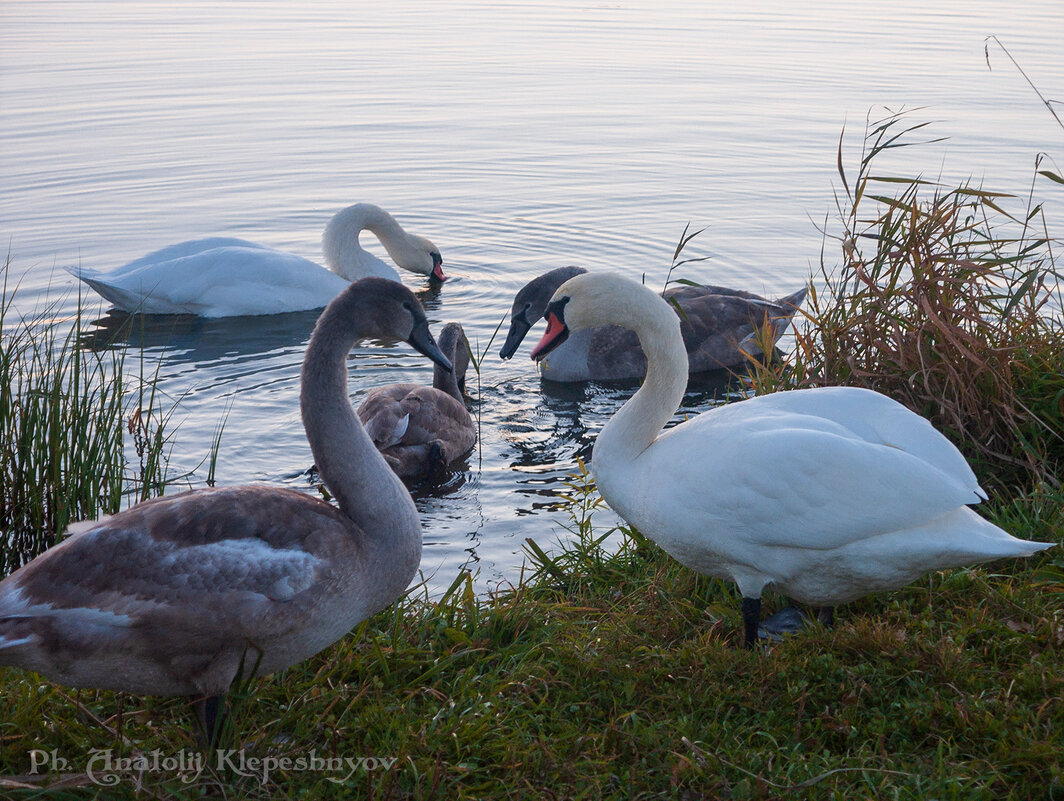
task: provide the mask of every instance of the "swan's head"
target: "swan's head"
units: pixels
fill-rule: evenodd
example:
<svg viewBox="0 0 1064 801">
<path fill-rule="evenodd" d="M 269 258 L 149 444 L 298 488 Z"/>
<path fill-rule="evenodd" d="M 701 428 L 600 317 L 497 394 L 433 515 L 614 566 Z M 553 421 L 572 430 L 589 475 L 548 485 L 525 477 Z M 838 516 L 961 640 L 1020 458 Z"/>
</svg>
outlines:
<svg viewBox="0 0 1064 801">
<path fill-rule="evenodd" d="M 406 232 L 389 213 L 377 206 L 367 203 L 357 203 L 337 212 L 326 226 L 322 239 L 323 255 L 327 266 L 339 275 L 352 279 L 365 274 L 365 270 L 359 268 L 359 261 L 368 257 L 359 244 L 359 233 L 368 228 L 377 236 L 394 262 L 401 268 L 424 275 L 441 282 L 448 279 L 443 271 L 440 250 L 429 239 Z"/>
<path fill-rule="evenodd" d="M 318 328 L 323 327 L 323 321 L 339 316 L 350 327 L 354 327 L 358 338 L 369 338 L 402 340 L 446 370 L 452 370 L 452 364 L 438 346 L 429 329 L 427 317 L 422 306 L 413 293 L 403 285 L 388 279 L 370 277 L 354 282 L 331 302 L 319 320 Z"/>
<path fill-rule="evenodd" d="M 586 272 L 583 268 L 572 266 L 555 269 L 541 275 L 529 282 L 518 292 L 512 305 L 510 327 L 499 355 L 504 359 L 511 358 L 531 327 L 543 316 L 552 296 L 565 281 L 574 276 Z"/>
<path fill-rule="evenodd" d="M 665 325 L 674 325 L 678 331 L 678 317 L 672 313 L 665 301 L 643 285 L 613 272 L 579 274 L 562 284 L 551 298 L 546 310 L 547 330 L 532 352 L 531 358 L 538 362 L 568 338 L 571 332 L 602 325 L 616 325 L 631 329 L 641 320 L 651 319 Z"/>
<path fill-rule="evenodd" d="M 438 341 L 439 348 L 446 355 L 453 365 L 453 371 L 461 389 L 464 388 L 464 381 L 470 358 L 470 352 L 468 342 L 462 326 L 459 322 L 451 322 L 443 326 L 440 330 Z"/>
<path fill-rule="evenodd" d="M 448 279 L 442 269 L 442 257 L 439 249 L 428 239 L 417 235 L 407 234 L 407 246 L 402 248 L 391 254 L 397 265 L 402 268 L 415 273 L 426 275 L 432 280 L 442 282 Z"/>
</svg>

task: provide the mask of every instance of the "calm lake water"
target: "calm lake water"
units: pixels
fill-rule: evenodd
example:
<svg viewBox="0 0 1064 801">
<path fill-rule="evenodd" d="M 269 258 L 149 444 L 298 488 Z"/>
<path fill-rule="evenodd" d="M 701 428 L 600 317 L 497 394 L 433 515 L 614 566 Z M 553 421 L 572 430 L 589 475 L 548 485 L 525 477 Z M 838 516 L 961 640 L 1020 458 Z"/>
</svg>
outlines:
<svg viewBox="0 0 1064 801">
<path fill-rule="evenodd" d="M 484 434 L 477 450 L 447 485 L 417 493 L 426 544 L 423 566 L 433 588 L 446 587 L 464 564 L 478 570 L 479 587 L 517 578 L 526 536 L 546 546 L 564 534 L 555 496 L 580 455 L 587 458 L 596 432 L 634 387 L 541 384 L 527 354 L 542 328 L 534 329 L 514 360 L 502 363 L 490 338 L 521 284 L 565 263 L 621 271 L 660 287 L 685 224 L 707 229 L 691 245 L 691 254 L 712 258 L 683 268 L 677 275 L 778 296 L 798 289 L 818 267 L 824 240 L 816 227 L 832 217 L 836 150 L 844 125 L 851 171 L 869 110 L 925 107 L 911 116 L 948 142 L 898 152 L 882 171 L 981 182 L 993 189 L 1023 194 L 1030 188 L 1036 153 L 1064 154 L 1062 131 L 999 47 L 984 56 L 984 37 L 997 34 L 1048 98 L 1064 96 L 1064 5 L 1058 0 L 1018 2 L 748 2 L 742 8 L 677 0 L 596 3 L 492 2 L 67 2 L 6 0 L 0 7 L 0 235 L 21 283 L 19 309 L 58 299 L 74 287 L 63 266 L 115 267 L 163 245 L 208 235 L 237 235 L 320 261 L 320 233 L 332 213 L 353 202 L 373 201 L 440 246 L 452 281 L 424 301 L 434 325 L 458 319 L 483 359 L 480 381 L 469 379 Z M 146 319 L 128 343 L 161 364 L 162 387 L 180 401 L 171 464 L 175 473 L 195 467 L 207 452 L 220 418 L 230 409 L 217 470 L 220 484 L 260 482 L 308 489 L 311 458 L 298 417 L 298 375 L 302 351 L 316 314 L 226 320 Z M 352 361 L 352 398 L 383 382 L 431 379 L 430 365 L 407 348 L 362 348 Z M 1064 191 L 1040 181 L 1059 233 Z M 714 402 L 707 384 L 685 400 L 687 414 Z M 59 303 L 63 315 L 75 310 L 76 292 Z M 405 274 L 406 285 L 420 291 L 425 282 Z M 826 263 L 836 263 L 835 248 L 827 242 Z"/>
</svg>

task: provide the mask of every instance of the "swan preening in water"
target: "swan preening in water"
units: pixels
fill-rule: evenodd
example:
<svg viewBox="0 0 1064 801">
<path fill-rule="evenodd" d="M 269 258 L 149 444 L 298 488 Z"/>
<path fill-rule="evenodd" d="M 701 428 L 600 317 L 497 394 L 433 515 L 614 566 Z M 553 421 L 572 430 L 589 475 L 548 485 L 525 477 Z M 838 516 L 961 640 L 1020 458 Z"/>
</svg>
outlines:
<svg viewBox="0 0 1064 801">
<path fill-rule="evenodd" d="M 438 364 L 434 367 L 433 386 L 403 383 L 373 388 L 358 409 L 358 416 L 376 445 L 392 468 L 400 477 L 411 479 L 423 477 L 444 468 L 466 454 L 476 442 L 476 427 L 465 405 L 463 395 L 469 352 L 462 326 L 458 323 L 449 323 L 440 330 L 437 344 L 453 365 L 453 370 L 446 370 Z"/>
<path fill-rule="evenodd" d="M 761 345 L 774 345 L 785 330 L 807 293 L 804 288 L 777 301 L 770 301 L 748 292 L 716 286 L 685 286 L 670 287 L 664 294 L 681 318 L 681 333 L 687 356 L 689 373 L 696 373 L 736 366 L 761 354 Z M 545 379 L 563 382 L 641 378 L 646 372 L 646 359 L 636 334 L 625 327 L 607 324 L 576 332 L 539 364 Z M 583 268 L 573 266 L 554 269 L 532 280 L 518 292 L 512 305 L 510 328 L 499 355 L 504 359 L 512 357 L 531 326 L 543 316 L 553 294 L 568 279 L 586 272 Z"/>
<path fill-rule="evenodd" d="M 406 232 L 391 215 L 373 204 L 359 203 L 341 210 L 327 223 L 322 240 L 322 249 L 328 270 L 304 258 L 240 239 L 215 237 L 180 243 L 159 249 L 108 273 L 84 268 L 67 269 L 123 312 L 151 314 L 191 314 L 209 318 L 273 314 L 323 308 L 351 282 L 369 276 L 400 280 L 395 269 L 361 247 L 358 236 L 365 229 L 376 235 L 398 267 L 444 282 L 440 251 L 430 240 Z"/>
<path fill-rule="evenodd" d="M 1053 544 L 1017 540 L 967 507 L 986 498 L 961 453 L 926 420 L 888 397 L 869 390 L 840 387 L 786 391 L 718 407 L 662 432 L 679 405 L 687 382 L 687 362 L 677 316 L 663 299 L 639 284 L 616 275 L 590 273 L 572 278 L 557 290 L 547 310 L 548 329 L 531 356 L 541 360 L 573 331 L 605 324 L 623 325 L 636 331 L 649 363 L 641 389 L 605 424 L 594 445 L 590 468 L 602 497 L 622 517 L 682 563 L 706 575 L 734 580 L 742 593 L 745 643 L 756 642 L 763 590 L 770 587 L 799 602 L 827 608 L 874 592 L 901 587 L 926 572 L 1007 557 L 1028 556 Z"/>
<path fill-rule="evenodd" d="M 70 527 L 70 536 L 0 582 L 0 663 L 33 670 L 63 684 L 153 695 L 193 697 L 202 733 L 213 735 L 220 702 L 239 670 L 264 676 L 309 658 L 397 599 L 419 568 L 422 541 L 418 513 L 407 489 L 385 462 L 358 421 L 347 395 L 347 354 L 356 341 L 367 336 L 403 339 L 441 366 L 450 367 L 431 336 L 423 310 L 413 294 L 398 282 L 370 277 L 348 286 L 322 313 L 307 348 L 302 370 L 301 415 L 321 477 L 340 507 L 295 490 L 259 486 L 201 489 L 146 501 L 116 515 Z"/>
</svg>

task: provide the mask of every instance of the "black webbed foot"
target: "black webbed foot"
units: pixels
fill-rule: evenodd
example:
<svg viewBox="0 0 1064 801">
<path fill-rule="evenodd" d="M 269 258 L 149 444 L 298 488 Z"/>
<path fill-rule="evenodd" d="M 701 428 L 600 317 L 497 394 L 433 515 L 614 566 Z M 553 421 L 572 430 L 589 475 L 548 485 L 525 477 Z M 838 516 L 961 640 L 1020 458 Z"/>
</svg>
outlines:
<svg viewBox="0 0 1064 801">
<path fill-rule="evenodd" d="M 196 721 L 196 735 L 197 743 L 201 750 L 205 752 L 215 748 L 219 741 L 222 731 L 228 720 L 224 695 L 216 695 L 192 700 L 192 706 Z"/>
</svg>

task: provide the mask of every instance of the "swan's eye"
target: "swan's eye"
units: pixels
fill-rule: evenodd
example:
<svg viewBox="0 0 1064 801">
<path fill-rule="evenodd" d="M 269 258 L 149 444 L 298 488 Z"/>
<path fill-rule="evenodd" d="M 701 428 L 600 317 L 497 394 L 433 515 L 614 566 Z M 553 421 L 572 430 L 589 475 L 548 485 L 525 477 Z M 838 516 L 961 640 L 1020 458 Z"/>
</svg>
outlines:
<svg viewBox="0 0 1064 801">
<path fill-rule="evenodd" d="M 564 324 L 564 310 L 566 305 L 570 299 L 567 295 L 554 301 L 548 305 L 546 316 L 552 313 Z"/>
</svg>

